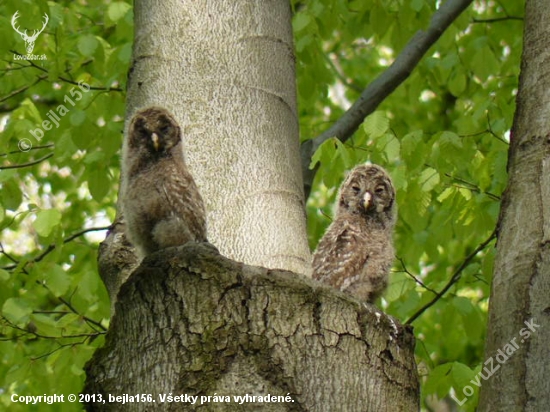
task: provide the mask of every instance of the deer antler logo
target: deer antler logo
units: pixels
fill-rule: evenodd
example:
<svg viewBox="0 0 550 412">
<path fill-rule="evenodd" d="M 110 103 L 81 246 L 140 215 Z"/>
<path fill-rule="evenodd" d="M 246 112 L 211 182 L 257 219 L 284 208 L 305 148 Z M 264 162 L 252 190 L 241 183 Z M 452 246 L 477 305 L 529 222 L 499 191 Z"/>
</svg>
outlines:
<svg viewBox="0 0 550 412">
<path fill-rule="evenodd" d="M 17 33 L 21 35 L 22 38 L 25 42 L 25 46 L 27 54 L 31 54 L 35 46 L 35 42 L 38 36 L 45 28 L 49 20 L 48 16 L 45 12 L 44 17 L 44 22 L 42 28 L 39 30 L 33 30 L 33 34 L 31 36 L 27 35 L 27 29 L 23 32 L 20 31 L 19 27 L 16 27 L 16 22 L 19 15 L 17 10 L 11 20 L 12 27 Z"/>
</svg>

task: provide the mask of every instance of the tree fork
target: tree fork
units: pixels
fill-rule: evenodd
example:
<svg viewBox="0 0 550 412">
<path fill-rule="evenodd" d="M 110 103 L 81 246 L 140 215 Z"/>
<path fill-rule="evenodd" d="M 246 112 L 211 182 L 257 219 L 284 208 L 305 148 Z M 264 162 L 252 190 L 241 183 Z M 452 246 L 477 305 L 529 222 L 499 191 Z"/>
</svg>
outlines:
<svg viewBox="0 0 550 412">
<path fill-rule="evenodd" d="M 244 265 L 223 257 L 211 245 L 189 243 L 183 247 L 165 249 L 146 258 L 121 287 L 116 304 L 116 310 L 104 347 L 98 350 L 86 366 L 87 378 L 83 394 L 101 394 L 106 401 L 111 396 L 151 394 L 156 403 L 87 403 L 87 411 L 143 411 L 161 408 L 165 410 L 247 410 L 261 406 L 268 411 L 330 411 L 339 410 L 384 411 L 413 411 L 419 408 L 418 378 L 414 358 L 414 338 L 411 327 L 405 327 L 373 306 L 362 304 L 346 295 L 294 273 Z M 247 403 L 240 404 L 233 397 L 233 396 L 288 396 L 291 402 Z M 160 394 L 199 396 L 194 405 L 189 402 L 162 403 Z M 206 397 L 215 395 L 225 402 L 205 401 Z"/>
</svg>

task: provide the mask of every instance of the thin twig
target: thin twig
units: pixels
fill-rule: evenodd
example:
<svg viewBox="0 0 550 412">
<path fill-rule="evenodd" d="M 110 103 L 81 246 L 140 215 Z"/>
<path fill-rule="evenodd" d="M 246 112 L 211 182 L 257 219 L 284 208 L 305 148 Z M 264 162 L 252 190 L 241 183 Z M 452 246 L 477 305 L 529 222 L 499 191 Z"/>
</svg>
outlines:
<svg viewBox="0 0 550 412">
<path fill-rule="evenodd" d="M 406 266 L 402 258 L 398 257 L 397 258 L 401 264 L 403 269 L 402 272 L 406 273 L 409 276 L 418 284 L 422 286 L 422 287 L 436 295 L 437 295 L 437 292 L 426 285 L 416 276 L 409 271 Z"/>
<path fill-rule="evenodd" d="M 494 194 L 490 192 L 487 192 L 482 190 L 476 185 L 461 178 L 452 175 L 448 173 L 445 173 L 445 177 L 446 176 L 456 181 L 465 185 L 466 186 L 455 185 L 458 187 L 462 187 L 472 191 L 480 193 L 485 195 L 492 199 L 492 200 L 499 201 L 501 200 L 500 196 Z"/>
<path fill-rule="evenodd" d="M 63 245 L 86 233 L 94 231 L 107 230 L 111 227 L 110 225 L 105 227 L 91 228 L 82 230 L 74 234 L 63 240 Z M 50 244 L 46 250 L 42 254 L 38 255 L 35 259 L 29 261 L 26 263 L 36 263 L 41 261 L 46 255 L 50 253 L 56 248 L 56 244 Z"/>
<path fill-rule="evenodd" d="M 54 147 L 54 144 L 52 143 L 48 144 L 39 146 L 34 146 L 28 149 L 28 151 L 33 150 L 37 150 L 41 149 Z M 12 154 L 17 154 L 21 153 L 21 150 L 15 150 L 5 153 L 0 153 L 0 157 L 4 157 L 9 155 Z"/>
<path fill-rule="evenodd" d="M 100 334 L 102 334 L 105 332 L 83 333 L 71 335 L 61 335 L 57 336 L 49 335 L 44 335 L 40 334 L 35 331 L 28 330 L 13 323 L 3 316 L 0 318 L 2 318 L 7 325 L 13 329 L 23 332 L 23 334 L 18 336 L 19 337 L 27 335 L 31 335 L 38 338 L 47 339 L 72 339 L 85 337 L 86 338 L 94 337 Z"/>
<path fill-rule="evenodd" d="M 62 243 L 65 244 L 86 233 L 94 231 L 107 230 L 111 228 L 111 225 L 103 227 L 98 227 L 90 228 L 79 231 L 65 239 L 64 239 Z M 43 252 L 34 258 L 25 262 L 23 268 L 30 263 L 35 263 L 39 262 L 48 254 L 55 250 L 56 246 L 55 244 L 50 244 Z M 1 268 L 5 270 L 11 270 L 18 266 L 16 265 L 11 265 Z"/>
<path fill-rule="evenodd" d="M 5 250 L 2 243 L 0 241 L 0 254 L 2 254 L 6 256 L 6 257 L 17 265 L 20 262 L 18 261 L 5 251 Z"/>
<path fill-rule="evenodd" d="M 468 265 L 475 256 L 481 251 L 491 242 L 496 238 L 496 228 L 490 236 L 475 249 L 472 253 L 468 255 L 459 267 L 455 272 L 449 281 L 441 291 L 437 293 L 435 297 L 429 302 L 423 306 L 406 321 L 405 324 L 410 324 L 416 320 L 419 316 L 429 308 L 435 304 L 438 300 L 442 298 L 445 293 L 460 279 L 463 271 Z"/>
<path fill-rule="evenodd" d="M 11 92 L 5 96 L 1 98 L 0 97 L 0 102 L 2 102 L 19 94 L 24 92 L 38 83 L 43 80 L 47 78 L 47 75 L 43 75 L 37 77 L 36 81 L 29 85 L 26 85 L 22 87 Z"/>
<path fill-rule="evenodd" d="M 474 23 L 491 23 L 507 21 L 512 20 L 523 21 L 524 19 L 523 17 L 513 16 L 507 16 L 503 17 L 485 19 L 477 19 L 475 18 L 471 21 Z"/>
<path fill-rule="evenodd" d="M 101 330 L 106 331 L 107 329 L 99 322 L 85 316 L 79 313 L 72 305 L 72 304 L 65 299 L 61 297 L 58 297 L 59 301 L 61 302 L 70 309 L 70 311 L 79 316 L 83 319 L 86 323 L 94 325 L 101 329 Z"/>
<path fill-rule="evenodd" d="M 344 85 L 359 93 L 363 92 L 363 88 L 360 87 L 353 83 L 348 81 L 345 76 L 341 73 L 340 72 L 330 57 L 326 54 L 324 54 L 324 57 L 327 62 L 335 74 L 336 76 L 342 83 Z"/>
<path fill-rule="evenodd" d="M 88 340 L 97 336 L 102 333 L 96 333 L 94 334 L 90 334 L 90 335 L 79 342 L 75 342 L 64 344 L 60 344 L 59 347 L 49 352 L 43 354 L 37 357 L 31 357 L 30 360 L 35 361 L 45 357 L 47 357 L 56 352 L 66 347 L 71 346 L 79 345 L 83 344 Z"/>
<path fill-rule="evenodd" d="M 90 90 L 111 91 L 116 91 L 121 92 L 124 90 L 118 87 L 90 86 Z M 35 64 L 32 60 L 27 60 L 28 65 L 23 67 L 33 67 L 44 72 L 49 74 L 48 70 Z M 58 79 L 67 83 L 80 86 L 82 84 L 80 83 L 62 76 L 58 76 Z M 9 50 L 13 53 L 22 56 L 24 56 L 13 50 Z"/>
<path fill-rule="evenodd" d="M 0 170 L 12 169 L 29 167 L 40 163 L 44 161 L 53 156 L 53 153 L 49 153 L 51 154 L 46 155 L 41 158 L 31 162 L 21 164 L 6 166 L 0 166 Z"/>
</svg>

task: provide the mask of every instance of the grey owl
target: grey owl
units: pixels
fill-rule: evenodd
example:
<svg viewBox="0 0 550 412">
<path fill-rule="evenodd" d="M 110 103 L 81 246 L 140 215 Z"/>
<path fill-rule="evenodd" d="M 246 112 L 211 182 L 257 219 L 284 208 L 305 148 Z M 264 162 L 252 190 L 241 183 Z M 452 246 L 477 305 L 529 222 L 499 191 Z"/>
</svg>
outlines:
<svg viewBox="0 0 550 412">
<path fill-rule="evenodd" d="M 338 202 L 334 219 L 321 240 L 313 256 L 313 278 L 321 281 L 365 301 L 372 303 L 386 288 L 388 281 L 388 274 L 394 258 L 392 235 L 396 218 L 395 205 L 395 191 L 390 176 L 382 167 L 375 165 L 361 165 L 352 170 L 340 188 L 338 195 Z"/>
<path fill-rule="evenodd" d="M 180 127 L 168 111 L 159 107 L 150 107 L 136 112 L 129 125 L 123 165 L 125 172 L 122 197 L 122 210 L 126 225 L 126 235 L 142 257 L 167 247 L 182 245 L 189 241 L 201 242 L 206 241 L 206 220 L 204 204 L 195 182 L 188 169 L 184 160 Z"/>
</svg>

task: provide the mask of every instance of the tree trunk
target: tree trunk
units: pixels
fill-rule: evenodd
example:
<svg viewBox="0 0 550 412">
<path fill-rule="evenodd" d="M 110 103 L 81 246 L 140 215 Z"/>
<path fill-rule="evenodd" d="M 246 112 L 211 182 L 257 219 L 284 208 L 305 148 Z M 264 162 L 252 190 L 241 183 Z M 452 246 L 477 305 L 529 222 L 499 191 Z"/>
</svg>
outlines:
<svg viewBox="0 0 550 412">
<path fill-rule="evenodd" d="M 206 410 L 227 411 L 259 410 L 266 411 L 400 411 L 409 412 L 418 410 L 418 381 L 414 359 L 414 339 L 412 333 L 370 305 L 363 305 L 343 294 L 299 275 L 243 265 L 224 258 L 211 246 L 204 244 L 188 244 L 183 247 L 166 249 L 147 258 L 121 288 L 114 317 L 104 347 L 98 350 L 87 367 L 87 379 L 84 394 L 95 395 L 96 402 L 87 402 L 88 411 Z M 125 398 L 123 394 L 143 394 L 144 399 Z M 163 396 L 184 396 L 173 403 Z M 198 397 L 194 404 L 185 395 Z M 279 397 L 266 401 L 265 395 Z M 99 393 L 107 403 L 99 402 Z"/>
<path fill-rule="evenodd" d="M 509 182 L 502 203 L 497 250 L 490 303 L 488 337 L 485 355 L 486 359 L 484 374 L 491 376 L 482 382 L 479 411 L 548 411 L 550 403 L 550 358 L 548 354 L 548 343 L 550 339 L 550 117 L 550 50 L 548 46 L 550 35 L 550 10 L 547 3 L 541 0 L 529 0 L 526 6 L 523 56 L 517 105 L 509 152 Z M 506 356 L 498 356 L 500 349 Z"/>
<path fill-rule="evenodd" d="M 171 0 L 159 4 L 143 0 L 135 2 L 135 30 L 134 63 L 130 73 L 127 117 L 140 107 L 162 105 L 173 113 L 183 130 L 185 156 L 207 206 L 209 241 L 219 249 L 221 255 L 211 246 L 194 244 L 162 250 L 146 258 L 137 269 L 130 246 L 124 241 L 124 225 L 120 217 L 100 249 L 99 269 L 116 308 L 104 347 L 96 352 L 87 366 L 87 410 L 101 411 L 190 410 L 251 410 L 328 411 L 412 411 L 418 408 L 419 399 L 412 332 L 369 305 L 365 307 L 353 299 L 295 273 L 275 269 L 308 273 L 309 261 L 297 131 L 290 7 L 286 0 L 257 1 L 231 0 L 182 2 Z M 249 394 L 263 399 L 232 398 Z M 137 401 L 123 395 L 145 395 Z M 184 396 L 174 402 L 166 396 Z M 186 396 L 199 396 L 194 404 Z M 271 270 L 244 264 L 261 265 Z"/>
<path fill-rule="evenodd" d="M 175 0 L 159 2 L 142 0 L 135 2 L 135 38 L 133 64 L 129 78 L 127 118 L 138 108 L 158 104 L 173 112 L 182 129 L 187 162 L 200 190 L 207 209 L 209 240 L 227 257 L 250 264 L 308 273 L 310 260 L 306 231 L 305 208 L 301 173 L 295 87 L 295 78 L 290 4 L 287 0 L 254 1 L 232 0 L 182 2 Z"/>
</svg>

